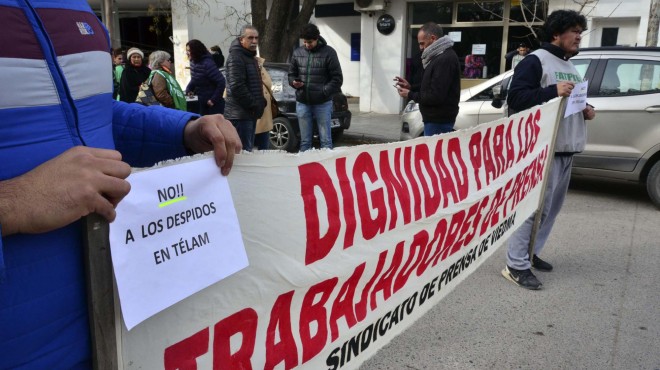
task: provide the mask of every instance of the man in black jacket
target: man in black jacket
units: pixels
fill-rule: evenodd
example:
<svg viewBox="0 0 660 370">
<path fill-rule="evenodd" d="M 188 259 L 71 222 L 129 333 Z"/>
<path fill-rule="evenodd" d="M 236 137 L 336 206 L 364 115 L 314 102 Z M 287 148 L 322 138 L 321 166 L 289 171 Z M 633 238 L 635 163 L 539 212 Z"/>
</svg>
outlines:
<svg viewBox="0 0 660 370">
<path fill-rule="evenodd" d="M 304 44 L 293 51 L 288 76 L 289 84 L 296 89 L 296 110 L 300 129 L 301 139 L 300 151 L 305 151 L 311 148 L 313 129 L 313 117 L 316 118 L 322 148 L 332 149 L 331 125 L 332 103 L 332 98 L 336 93 L 340 92 L 343 81 L 343 75 L 336 52 L 320 35 L 319 29 L 314 24 L 307 24 L 300 33 Z"/>
<path fill-rule="evenodd" d="M 232 42 L 227 60 L 226 71 L 228 85 L 225 112 L 225 118 L 231 121 L 238 133 L 244 149 L 248 151 L 252 151 L 255 134 L 256 120 L 261 117 L 266 106 L 266 101 L 263 95 L 261 75 L 256 57 L 259 35 L 255 27 L 251 25 L 246 25 L 241 28 L 240 36 Z"/>
<path fill-rule="evenodd" d="M 447 36 L 443 36 L 442 28 L 433 22 L 428 22 L 423 25 L 419 31 L 417 37 L 422 56 L 422 62 L 424 69 L 421 85 L 419 89 L 411 88 L 411 84 L 401 77 L 395 77 L 398 92 L 400 96 L 417 102 L 424 122 L 424 135 L 429 136 L 453 131 L 453 127 L 459 110 L 460 88 L 460 64 L 457 56 L 451 47 L 454 42 Z"/>
</svg>

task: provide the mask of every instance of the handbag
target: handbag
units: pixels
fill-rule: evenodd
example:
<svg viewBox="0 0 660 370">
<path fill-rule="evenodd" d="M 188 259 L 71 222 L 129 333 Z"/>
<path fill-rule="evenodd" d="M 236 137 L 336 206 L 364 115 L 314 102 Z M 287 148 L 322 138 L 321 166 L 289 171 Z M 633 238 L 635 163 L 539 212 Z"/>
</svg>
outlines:
<svg viewBox="0 0 660 370">
<path fill-rule="evenodd" d="M 279 107 L 277 102 L 271 93 L 270 95 L 269 93 L 271 105 L 271 113 L 273 118 L 276 118 L 279 114 Z"/>
<path fill-rule="evenodd" d="M 142 83 L 139 88 L 137 97 L 136 98 L 136 102 L 146 106 L 150 106 L 154 105 L 163 106 L 157 99 L 154 93 L 150 83 L 150 79 Z"/>
<path fill-rule="evenodd" d="M 270 99 L 270 105 L 272 118 L 276 118 L 279 114 L 279 109 L 278 104 L 272 93 L 268 88 L 265 83 L 263 83 L 264 87 L 268 90 L 268 95 Z"/>
</svg>

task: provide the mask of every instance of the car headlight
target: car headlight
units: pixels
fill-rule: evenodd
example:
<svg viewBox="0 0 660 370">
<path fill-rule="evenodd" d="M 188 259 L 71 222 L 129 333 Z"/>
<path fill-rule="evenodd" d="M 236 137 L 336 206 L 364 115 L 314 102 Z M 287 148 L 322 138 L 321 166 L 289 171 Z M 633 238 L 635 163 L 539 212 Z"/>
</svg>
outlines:
<svg viewBox="0 0 660 370">
<path fill-rule="evenodd" d="M 416 102 L 411 100 L 406 106 L 403 111 L 404 113 L 408 113 L 419 110 L 419 106 Z"/>
</svg>

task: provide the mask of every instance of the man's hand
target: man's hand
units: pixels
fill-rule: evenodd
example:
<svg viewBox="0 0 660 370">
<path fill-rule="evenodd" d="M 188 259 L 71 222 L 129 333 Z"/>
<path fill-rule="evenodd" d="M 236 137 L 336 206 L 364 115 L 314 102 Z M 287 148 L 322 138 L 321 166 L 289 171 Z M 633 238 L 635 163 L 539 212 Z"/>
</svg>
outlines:
<svg viewBox="0 0 660 370">
<path fill-rule="evenodd" d="M 42 233 L 63 227 L 91 213 L 98 213 L 111 222 L 116 218 L 115 207 L 130 190 L 130 184 L 125 180 L 131 172 L 130 166 L 121 160 L 121 153 L 112 150 L 76 146 L 20 176 L 0 182 L 0 220 L 3 236 L 18 233 Z"/>
<path fill-rule="evenodd" d="M 596 112 L 595 114 L 595 110 L 592 105 L 587 104 L 586 108 L 583 111 L 583 115 L 585 120 L 591 120 L 595 118 Z"/>
<path fill-rule="evenodd" d="M 213 107 L 214 105 L 213 101 L 210 99 L 209 99 L 206 104 L 207 104 L 208 107 Z"/>
<path fill-rule="evenodd" d="M 569 97 L 574 87 L 574 84 L 570 82 L 560 82 L 556 85 L 557 89 L 557 93 L 559 97 Z"/>
<path fill-rule="evenodd" d="M 397 87 L 399 89 L 403 89 L 410 90 L 411 86 L 411 84 L 405 79 L 399 76 L 397 76 L 393 79 L 395 82 L 395 87 Z"/>
<path fill-rule="evenodd" d="M 240 153 L 242 149 L 242 145 L 238 134 L 230 121 L 226 120 L 223 115 L 216 114 L 203 116 L 198 119 L 189 121 L 184 130 L 184 144 L 186 148 L 196 153 L 201 153 L 213 150 L 216 162 L 223 175 L 228 175 L 233 165 L 234 155 Z"/>
<path fill-rule="evenodd" d="M 293 80 L 292 85 L 295 89 L 298 89 L 304 86 L 304 82 L 300 81 L 302 80 Z"/>
<path fill-rule="evenodd" d="M 410 89 L 401 88 L 397 88 L 398 94 L 402 97 L 404 98 L 408 98 L 409 90 Z"/>
</svg>

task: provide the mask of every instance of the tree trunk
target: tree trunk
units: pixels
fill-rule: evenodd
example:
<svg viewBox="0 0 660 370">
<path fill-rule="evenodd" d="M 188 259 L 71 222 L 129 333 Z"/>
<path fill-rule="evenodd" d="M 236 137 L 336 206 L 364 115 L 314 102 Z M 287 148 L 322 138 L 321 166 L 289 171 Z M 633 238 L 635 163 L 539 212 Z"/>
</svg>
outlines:
<svg viewBox="0 0 660 370">
<path fill-rule="evenodd" d="M 287 62 L 290 55 L 299 37 L 300 31 L 304 25 L 308 23 L 316 4 L 316 0 L 303 0 L 301 9 L 299 5 L 301 0 L 273 0 L 270 11 L 267 15 L 267 0 L 251 0 L 252 16 L 253 25 L 256 27 L 260 34 L 260 39 L 259 43 L 260 51 L 260 55 L 268 61 L 275 62 Z"/>
<path fill-rule="evenodd" d="M 647 31 L 647 37 L 646 46 L 658 46 L 658 30 L 660 22 L 660 0 L 651 0 L 649 15 L 649 21 Z"/>
</svg>

